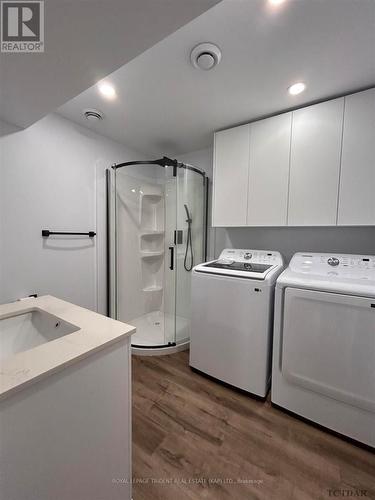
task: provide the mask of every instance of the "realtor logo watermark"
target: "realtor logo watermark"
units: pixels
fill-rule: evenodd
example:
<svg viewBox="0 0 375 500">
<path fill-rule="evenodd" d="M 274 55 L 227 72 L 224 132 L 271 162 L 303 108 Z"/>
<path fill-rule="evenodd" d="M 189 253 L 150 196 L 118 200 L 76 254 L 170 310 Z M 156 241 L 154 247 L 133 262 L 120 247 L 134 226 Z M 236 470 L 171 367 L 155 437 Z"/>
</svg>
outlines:
<svg viewBox="0 0 375 500">
<path fill-rule="evenodd" d="M 26 1 L 11 0 L 7 1 L 1 1 L 1 52 L 20 53 L 37 53 L 44 52 L 44 1 Z"/>
</svg>

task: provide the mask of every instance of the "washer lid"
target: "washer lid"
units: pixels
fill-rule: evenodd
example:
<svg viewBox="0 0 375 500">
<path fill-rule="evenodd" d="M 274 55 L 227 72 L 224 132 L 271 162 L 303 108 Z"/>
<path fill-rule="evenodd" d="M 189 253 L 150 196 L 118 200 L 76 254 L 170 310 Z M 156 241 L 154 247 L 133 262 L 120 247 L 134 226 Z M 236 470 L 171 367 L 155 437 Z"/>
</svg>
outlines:
<svg viewBox="0 0 375 500">
<path fill-rule="evenodd" d="M 320 289 L 345 293 L 353 295 L 360 295 L 375 296 L 375 256 L 363 255 L 317 253 L 296 253 L 291 260 L 288 268 L 278 279 L 279 286 L 298 286 L 302 288 Z"/>
<path fill-rule="evenodd" d="M 247 263 L 239 263 L 234 261 L 232 264 L 223 263 L 220 259 L 218 260 L 196 266 L 194 272 L 229 276 L 250 279 L 264 280 L 269 271 L 276 266 L 266 265 L 256 264 L 252 265 Z"/>
<path fill-rule="evenodd" d="M 282 268 L 282 260 L 281 255 L 277 252 L 271 252 L 255 250 L 226 249 L 222 251 L 219 259 L 202 264 L 195 267 L 194 271 L 202 273 L 214 274 L 251 279 L 264 280 L 271 271 Z"/>
</svg>

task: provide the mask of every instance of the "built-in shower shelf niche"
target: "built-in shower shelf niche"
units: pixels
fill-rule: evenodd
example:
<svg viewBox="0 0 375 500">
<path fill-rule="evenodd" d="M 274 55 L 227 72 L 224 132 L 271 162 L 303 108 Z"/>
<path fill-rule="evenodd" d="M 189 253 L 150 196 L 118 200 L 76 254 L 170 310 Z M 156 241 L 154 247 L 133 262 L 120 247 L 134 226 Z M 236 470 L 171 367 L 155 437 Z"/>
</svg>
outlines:
<svg viewBox="0 0 375 500">
<path fill-rule="evenodd" d="M 153 255 L 146 253 L 141 256 L 142 268 L 142 289 L 145 288 L 162 285 L 163 281 L 163 277 L 164 261 L 162 253 L 158 252 Z"/>
<path fill-rule="evenodd" d="M 158 194 L 150 194 L 142 192 L 141 195 L 142 197 L 147 199 L 150 203 L 154 203 L 155 204 L 159 202 L 163 197 L 163 195 L 162 193 Z"/>
<path fill-rule="evenodd" d="M 164 252 L 164 231 L 149 231 L 141 233 L 140 238 L 140 249 L 141 253 L 147 253 Z"/>
<path fill-rule="evenodd" d="M 140 236 L 143 238 L 146 238 L 156 236 L 162 236 L 166 233 L 165 232 L 164 230 L 148 230 L 150 231 L 145 231 L 141 232 Z"/>
<path fill-rule="evenodd" d="M 164 192 L 162 186 L 149 184 L 141 186 L 140 193 L 140 202 L 139 206 L 140 210 L 140 226 L 142 234 L 149 233 L 158 233 L 164 231 Z"/>
<path fill-rule="evenodd" d="M 144 300 L 144 310 L 148 313 L 155 310 L 161 310 L 163 303 L 163 283 L 164 261 L 164 232 L 165 207 L 164 186 L 149 183 L 142 185 L 139 191 L 140 195 L 139 202 L 139 253 L 141 261 L 142 277 L 142 289 Z"/>
<path fill-rule="evenodd" d="M 144 259 L 160 257 L 163 257 L 164 253 L 164 250 L 159 250 L 161 251 L 141 251 L 141 257 Z"/>
<path fill-rule="evenodd" d="M 157 292 L 161 292 L 163 291 L 163 287 L 158 285 L 154 285 L 152 286 L 148 286 L 143 288 L 142 291 L 148 293 Z"/>
</svg>

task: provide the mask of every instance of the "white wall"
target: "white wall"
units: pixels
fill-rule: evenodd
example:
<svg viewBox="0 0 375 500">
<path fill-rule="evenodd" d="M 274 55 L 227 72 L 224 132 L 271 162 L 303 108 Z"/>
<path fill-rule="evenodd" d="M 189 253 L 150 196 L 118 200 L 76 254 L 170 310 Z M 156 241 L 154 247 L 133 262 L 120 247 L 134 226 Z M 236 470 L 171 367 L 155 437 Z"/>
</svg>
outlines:
<svg viewBox="0 0 375 500">
<path fill-rule="evenodd" d="M 215 233 L 211 226 L 212 190 L 212 170 L 213 152 L 212 148 L 207 148 L 209 149 L 200 150 L 185 154 L 178 157 L 179 161 L 187 163 L 197 167 L 205 171 L 209 179 L 208 220 L 209 224 L 208 235 L 207 248 L 208 258 L 213 258 L 214 253 Z"/>
<path fill-rule="evenodd" d="M 106 308 L 105 253 L 105 210 L 104 171 L 112 163 L 144 158 L 144 155 L 96 134 L 57 115 L 50 115 L 27 129 L 6 135 L 0 139 L 0 303 L 11 301 L 35 292 L 39 294 L 50 294 L 104 313 Z M 338 228 L 225 228 L 209 229 L 209 258 L 217 256 L 225 246 L 272 249 L 279 250 L 288 260 L 294 252 L 299 250 L 362 253 L 375 254 L 375 228 L 360 227 Z M 41 239 L 41 228 L 60 230 L 84 231 L 96 230 L 98 234 L 94 241 L 86 238 Z M 203 169 L 212 177 L 212 150 L 208 149 L 183 155 L 178 159 L 193 164 Z"/>
<path fill-rule="evenodd" d="M 4 136 L 0 140 L 0 210 L 1 220 L 0 243 L 0 303 L 8 302 L 35 292 L 41 295 L 50 294 L 94 310 L 105 311 L 105 231 L 104 172 L 107 167 L 116 162 L 139 159 L 142 155 L 75 124 L 53 113 L 25 130 Z M 95 239 L 57 237 L 42 239 L 41 232 L 42 228 L 66 231 L 98 231 Z"/>
<path fill-rule="evenodd" d="M 209 233 L 209 258 L 216 258 L 225 247 L 276 250 L 281 252 L 288 261 L 296 251 L 356 253 L 375 255 L 375 227 L 309 227 L 267 228 L 256 227 L 252 228 L 210 228 Z M 212 149 L 207 149 L 180 156 L 179 160 L 188 162 L 205 170 L 212 182 Z M 211 224 L 211 217 L 208 218 Z"/>
</svg>

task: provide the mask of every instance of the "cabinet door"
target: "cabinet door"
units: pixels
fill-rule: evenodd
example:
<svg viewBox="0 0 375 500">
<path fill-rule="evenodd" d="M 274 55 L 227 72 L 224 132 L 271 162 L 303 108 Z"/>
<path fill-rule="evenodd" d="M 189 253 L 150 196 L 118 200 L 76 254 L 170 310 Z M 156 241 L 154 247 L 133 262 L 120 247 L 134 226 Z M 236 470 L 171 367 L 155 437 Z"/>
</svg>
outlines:
<svg viewBox="0 0 375 500">
<path fill-rule="evenodd" d="M 214 188 L 213 199 L 213 226 L 239 226 L 246 225 L 247 209 L 247 193 L 249 158 L 249 125 L 247 124 L 242 126 L 215 133 L 214 152 L 214 161 L 213 184 Z"/>
<path fill-rule="evenodd" d="M 345 99 L 344 125 L 340 183 L 338 221 L 338 225 L 375 225 L 375 88 L 367 91 L 348 96 Z"/>
<path fill-rule="evenodd" d="M 292 129 L 290 178 L 288 220 L 288 224 L 293 226 L 314 225 L 336 225 L 337 219 L 337 211 L 342 131 L 344 98 L 340 98 L 301 109 L 293 112 Z"/>
<path fill-rule="evenodd" d="M 291 112 L 250 124 L 250 160 L 248 194 L 248 201 L 247 224 L 253 226 L 286 226 L 287 220 L 289 170 L 291 123 Z"/>
</svg>

